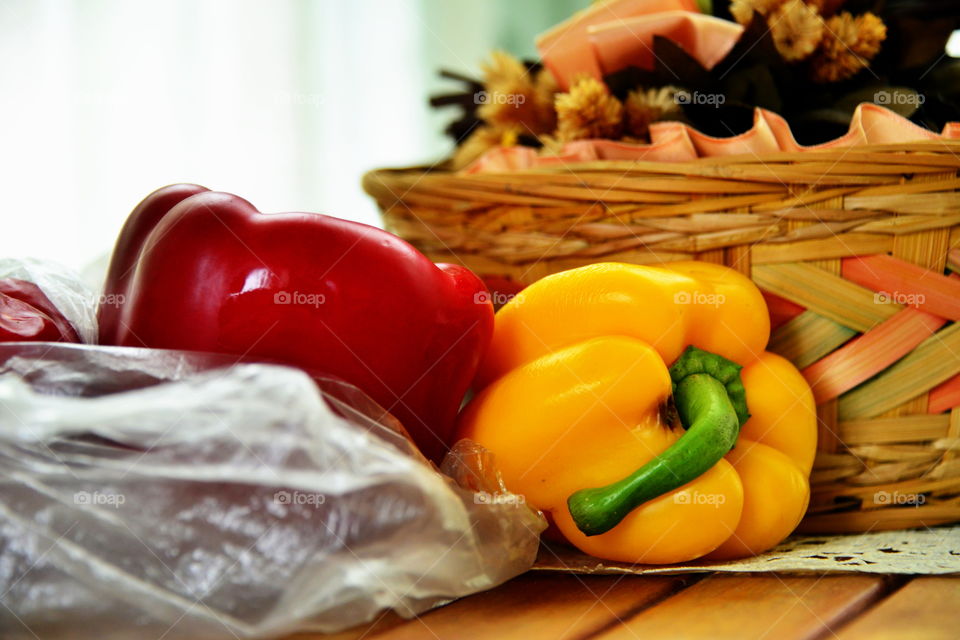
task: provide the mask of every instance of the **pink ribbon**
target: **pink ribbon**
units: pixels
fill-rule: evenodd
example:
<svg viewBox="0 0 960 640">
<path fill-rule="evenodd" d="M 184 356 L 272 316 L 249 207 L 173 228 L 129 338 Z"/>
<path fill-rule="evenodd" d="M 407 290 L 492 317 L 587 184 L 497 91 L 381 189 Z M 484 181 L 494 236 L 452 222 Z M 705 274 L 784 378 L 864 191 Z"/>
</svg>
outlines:
<svg viewBox="0 0 960 640">
<path fill-rule="evenodd" d="M 705 134 L 685 124 L 673 121 L 655 122 L 650 127 L 651 144 L 635 144 L 604 139 L 579 140 L 565 144 L 556 156 L 540 156 L 536 150 L 528 147 L 511 147 L 491 149 L 465 169 L 465 173 L 505 172 L 561 164 L 602 160 L 642 160 L 662 162 L 690 161 L 700 157 L 748 154 L 758 155 L 780 151 L 791 152 L 859 146 L 867 144 L 884 144 L 943 139 L 960 139 L 960 122 L 949 122 L 940 134 L 930 131 L 883 107 L 872 103 L 862 103 L 857 107 L 846 134 L 822 144 L 806 146 L 797 143 L 788 122 L 776 113 L 758 108 L 754 112 L 754 122 L 750 130 L 735 136 L 720 138 Z"/>
</svg>

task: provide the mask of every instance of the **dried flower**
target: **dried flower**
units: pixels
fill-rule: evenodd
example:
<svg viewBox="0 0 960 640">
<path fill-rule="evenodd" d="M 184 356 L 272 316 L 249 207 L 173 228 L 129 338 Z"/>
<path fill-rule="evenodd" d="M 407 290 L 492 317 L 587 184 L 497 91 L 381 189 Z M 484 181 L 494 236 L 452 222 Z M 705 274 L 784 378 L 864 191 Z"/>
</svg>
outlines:
<svg viewBox="0 0 960 640">
<path fill-rule="evenodd" d="M 503 146 L 509 147 L 516 145 L 518 132 L 514 129 L 502 129 L 489 125 L 482 125 L 475 128 L 470 134 L 456 149 L 452 160 L 453 170 L 459 170 L 467 166 L 491 148 Z"/>
<path fill-rule="evenodd" d="M 611 95 L 608 88 L 603 82 L 591 77 L 581 77 L 576 79 L 568 92 L 557 94 L 555 101 L 557 116 L 557 129 L 554 137 L 563 142 L 581 139 L 600 138 L 617 139 L 621 133 L 624 109 L 622 103 L 615 97 Z"/>
<path fill-rule="evenodd" d="M 814 52 L 823 38 L 824 22 L 815 8 L 807 5 L 801 0 L 789 0 L 774 11 L 768 18 L 771 33 L 775 46 L 785 61 L 796 61 L 804 59 Z"/>
<path fill-rule="evenodd" d="M 682 111 L 675 98 L 678 88 L 668 86 L 658 89 L 636 90 L 629 93 L 624 103 L 625 119 L 625 135 L 642 140 L 649 140 L 649 125 L 653 122 L 680 116 Z"/>
<path fill-rule="evenodd" d="M 857 27 L 857 35 L 855 41 L 849 45 L 857 54 L 869 61 L 879 53 L 882 42 L 886 39 L 887 30 L 886 26 L 879 17 L 868 12 L 858 16 L 855 20 Z"/>
<path fill-rule="evenodd" d="M 736 21 L 742 25 L 748 25 L 756 13 L 766 17 L 782 4 L 784 0 L 732 0 L 729 6 L 729 11 Z"/>
<path fill-rule="evenodd" d="M 824 38 L 816 55 L 813 59 L 811 68 L 814 82 L 834 82 L 847 79 L 869 65 L 869 61 L 879 52 L 882 43 L 886 36 L 886 27 L 880 18 L 870 12 L 855 17 L 846 11 L 827 19 Z"/>
<path fill-rule="evenodd" d="M 524 64 L 509 54 L 501 51 L 494 51 L 488 64 L 483 65 L 484 79 L 484 91 L 477 96 L 478 103 L 477 116 L 489 124 L 502 129 L 517 128 L 533 135 L 549 132 L 555 128 L 556 119 L 553 101 L 557 86 L 552 74 L 544 68 L 532 75 Z"/>
</svg>

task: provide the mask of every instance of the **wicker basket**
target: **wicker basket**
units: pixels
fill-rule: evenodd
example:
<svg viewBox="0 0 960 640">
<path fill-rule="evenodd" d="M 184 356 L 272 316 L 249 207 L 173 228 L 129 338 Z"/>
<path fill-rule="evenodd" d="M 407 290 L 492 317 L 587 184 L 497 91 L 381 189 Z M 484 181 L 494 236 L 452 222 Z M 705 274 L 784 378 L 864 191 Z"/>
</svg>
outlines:
<svg viewBox="0 0 960 640">
<path fill-rule="evenodd" d="M 550 273 L 600 260 L 645 264 L 691 259 L 724 263 L 750 275 L 761 288 L 807 309 L 774 331 L 770 346 L 803 369 L 899 313 L 905 307 L 880 299 L 876 291 L 844 278 L 843 257 L 886 254 L 940 273 L 960 266 L 947 257 L 960 242 L 960 141 L 938 141 L 756 156 L 706 158 L 688 163 L 603 161 L 500 174 L 461 175 L 423 168 L 372 171 L 364 177 L 363 188 L 379 202 L 387 228 L 411 242 L 435 261 L 465 264 L 507 294 Z M 923 341 L 875 342 L 884 353 L 905 354 L 880 373 L 838 397 L 819 402 L 819 452 L 813 473 L 811 507 L 800 529 L 809 532 L 848 532 L 936 525 L 960 520 L 960 408 L 935 414 L 928 412 L 928 392 L 960 374 L 960 323 L 939 321 Z"/>
</svg>

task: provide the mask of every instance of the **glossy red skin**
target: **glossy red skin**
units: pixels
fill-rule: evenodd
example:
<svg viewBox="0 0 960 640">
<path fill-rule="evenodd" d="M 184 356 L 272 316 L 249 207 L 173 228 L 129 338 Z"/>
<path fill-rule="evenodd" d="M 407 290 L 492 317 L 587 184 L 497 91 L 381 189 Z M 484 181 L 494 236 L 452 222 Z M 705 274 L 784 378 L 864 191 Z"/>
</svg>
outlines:
<svg viewBox="0 0 960 640">
<path fill-rule="evenodd" d="M 313 213 L 262 214 L 241 197 L 206 190 L 181 200 L 153 226 L 139 247 L 121 237 L 123 248 L 113 255 L 116 263 L 133 266 L 125 283 L 107 282 L 107 289 L 125 297 L 115 311 L 100 308 L 114 330 L 100 333 L 103 344 L 214 351 L 266 358 L 337 376 L 353 383 L 401 420 L 421 450 L 431 459 L 439 460 L 449 444 L 456 413 L 489 341 L 493 326 L 493 312 L 483 283 L 467 269 L 450 265 L 437 266 L 398 237 L 370 226 Z"/>
<path fill-rule="evenodd" d="M 0 279 L 0 342 L 17 341 L 34 341 L 79 342 L 79 337 L 72 325 L 66 319 L 36 284 L 15 278 Z"/>
<path fill-rule="evenodd" d="M 194 184 L 181 183 L 167 186 L 156 190 L 141 201 L 128 217 L 123 226 L 117 240 L 105 280 L 102 303 L 98 309 L 98 325 L 102 343 L 104 336 L 117 336 L 120 311 L 115 301 L 122 301 L 127 289 L 128 282 L 134 270 L 141 248 L 147 236 L 165 215 L 179 202 L 198 193 L 208 191 L 205 187 Z"/>
</svg>

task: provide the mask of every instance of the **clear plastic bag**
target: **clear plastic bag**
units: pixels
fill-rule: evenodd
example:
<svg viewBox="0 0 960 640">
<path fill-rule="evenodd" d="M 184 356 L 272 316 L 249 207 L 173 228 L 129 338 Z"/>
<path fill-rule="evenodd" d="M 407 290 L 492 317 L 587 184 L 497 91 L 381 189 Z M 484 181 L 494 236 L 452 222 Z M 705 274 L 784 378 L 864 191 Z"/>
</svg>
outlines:
<svg viewBox="0 0 960 640">
<path fill-rule="evenodd" d="M 228 356 L 42 343 L 0 344 L 0 594 L 0 635 L 5 638 L 232 638 L 273 637 L 304 628 L 334 632 L 366 621 L 388 607 L 407 617 L 448 600 L 494 586 L 527 569 L 533 563 L 544 521 L 519 500 L 487 500 L 478 492 L 503 492 L 482 450 L 461 446 L 444 466 L 471 486 L 467 490 L 439 473 L 414 450 L 386 413 L 352 386 L 330 379 L 316 382 L 298 369 L 247 363 L 213 370 L 228 363 Z"/>
<path fill-rule="evenodd" d="M 0 262 L 0 278 L 15 278 L 36 284 L 76 330 L 83 343 L 94 344 L 97 340 L 97 327 L 96 316 L 98 297 L 94 290 L 86 285 L 79 274 L 59 264 L 49 261 L 30 258 L 19 259 L 3 258 Z"/>
</svg>

